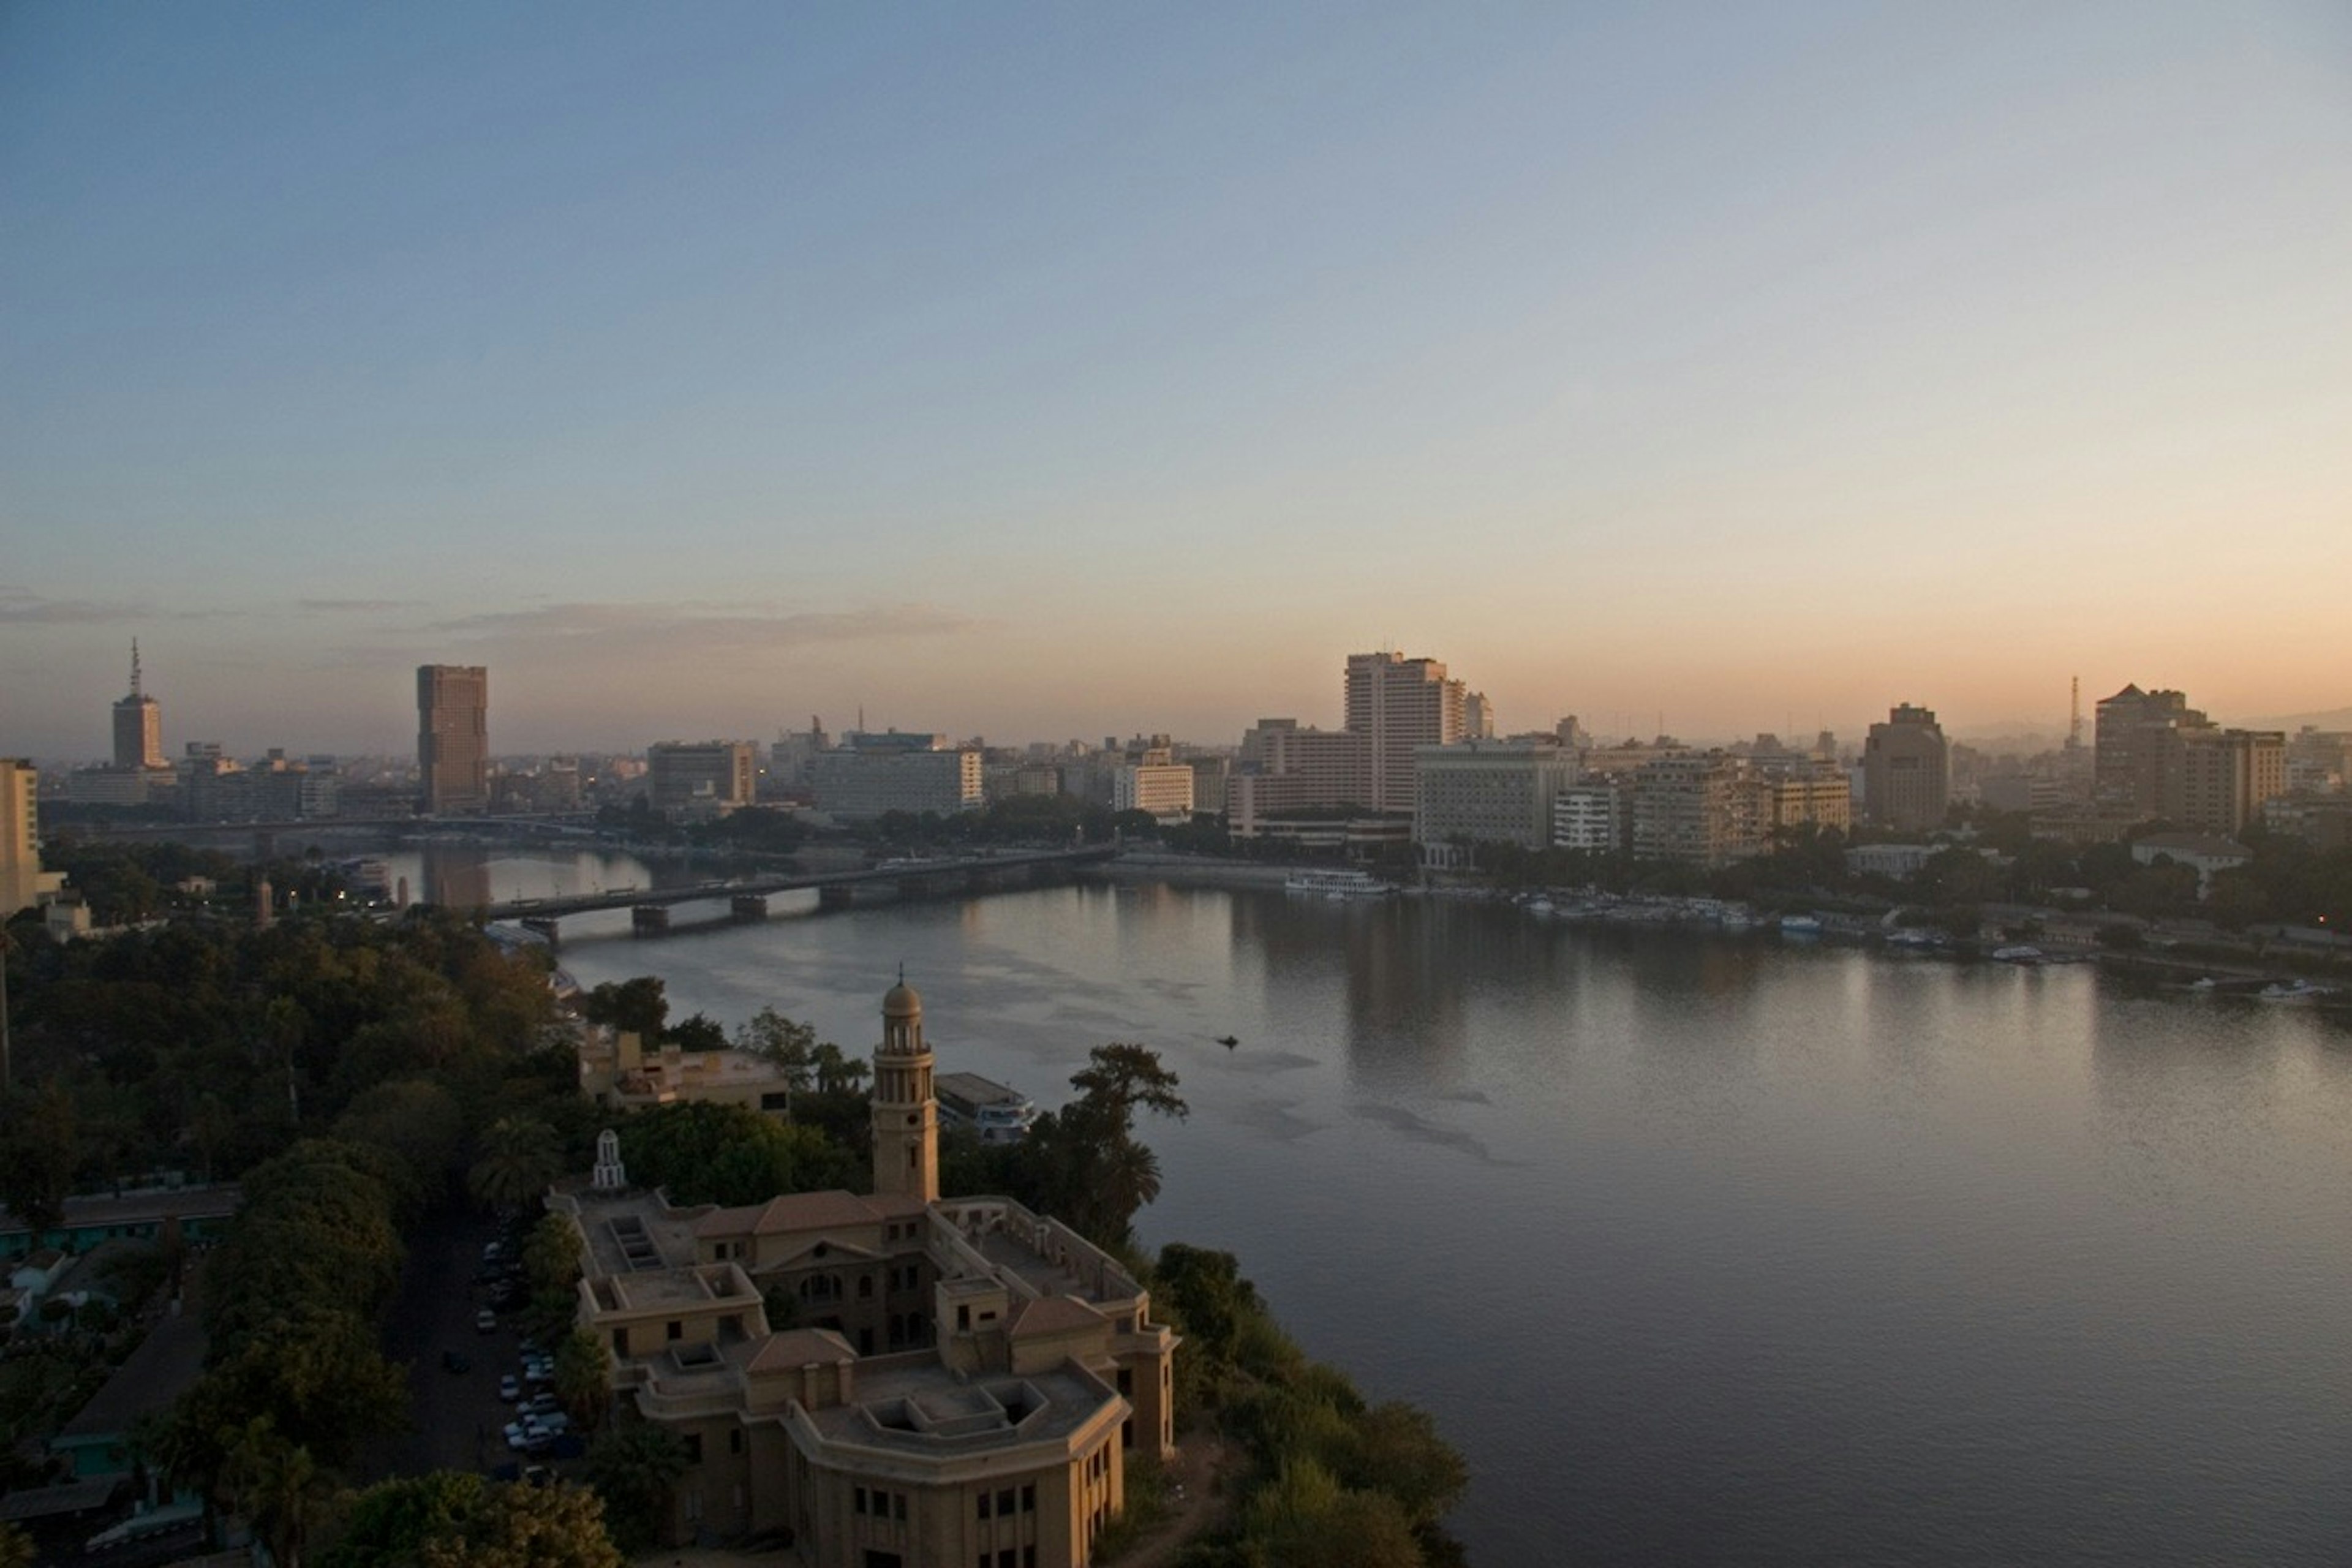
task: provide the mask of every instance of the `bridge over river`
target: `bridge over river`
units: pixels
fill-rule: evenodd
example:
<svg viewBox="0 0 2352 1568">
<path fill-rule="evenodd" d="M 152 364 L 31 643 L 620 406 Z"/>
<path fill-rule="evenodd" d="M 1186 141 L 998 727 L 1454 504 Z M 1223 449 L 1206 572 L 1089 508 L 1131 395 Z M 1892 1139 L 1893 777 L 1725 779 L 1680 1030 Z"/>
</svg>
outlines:
<svg viewBox="0 0 2352 1568">
<path fill-rule="evenodd" d="M 868 869 L 802 875 L 743 878 L 659 889 L 616 889 L 554 898 L 520 900 L 483 906 L 480 912 L 491 921 L 515 920 L 553 943 L 559 940 L 559 922 L 567 916 L 628 908 L 634 931 L 640 935 L 658 934 L 670 929 L 672 910 L 681 905 L 724 901 L 731 921 L 749 922 L 767 919 L 771 896 L 792 891 L 816 889 L 822 908 L 847 907 L 864 888 L 886 889 L 900 898 L 940 896 L 1008 885 L 1026 885 L 1060 876 L 1080 866 L 1108 862 L 1118 853 L 1116 845 L 1069 849 L 1004 852 L 961 858 L 894 861 Z"/>
</svg>

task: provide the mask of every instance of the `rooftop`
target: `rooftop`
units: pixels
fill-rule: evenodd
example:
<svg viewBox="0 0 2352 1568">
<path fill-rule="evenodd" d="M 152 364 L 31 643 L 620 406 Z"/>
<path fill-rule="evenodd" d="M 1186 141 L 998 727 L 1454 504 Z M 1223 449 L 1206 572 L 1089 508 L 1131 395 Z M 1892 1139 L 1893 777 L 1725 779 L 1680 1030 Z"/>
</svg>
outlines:
<svg viewBox="0 0 2352 1568">
<path fill-rule="evenodd" d="M 856 1403 L 805 1413 L 826 1440 L 897 1449 L 912 1456 L 949 1457 L 1018 1442 L 1065 1442 L 1118 1399 L 1114 1390 L 1072 1365 L 1030 1376 L 971 1378 L 943 1367 L 930 1352 L 919 1352 L 858 1361 Z"/>
</svg>

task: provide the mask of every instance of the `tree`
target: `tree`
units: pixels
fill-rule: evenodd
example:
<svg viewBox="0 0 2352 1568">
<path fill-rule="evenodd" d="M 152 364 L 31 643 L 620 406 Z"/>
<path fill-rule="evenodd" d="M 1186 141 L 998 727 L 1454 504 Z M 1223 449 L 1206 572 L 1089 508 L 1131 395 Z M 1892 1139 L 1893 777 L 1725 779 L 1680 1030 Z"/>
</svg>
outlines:
<svg viewBox="0 0 2352 1568">
<path fill-rule="evenodd" d="M 672 1489 L 690 1465 L 684 1443 L 666 1428 L 640 1421 L 609 1430 L 597 1438 L 587 1458 L 590 1483 L 604 1500 L 606 1522 L 615 1542 L 625 1552 L 635 1552 L 657 1542 L 667 1533 Z"/>
<path fill-rule="evenodd" d="M 0 1521 L 0 1568 L 33 1568 L 37 1557 L 36 1547 L 30 1536 L 19 1526 L 12 1521 Z"/>
<path fill-rule="evenodd" d="M 1251 1497 L 1242 1514 L 1245 1560 L 1266 1568 L 1420 1568 L 1423 1554 L 1401 1506 L 1382 1494 L 1343 1489 L 1327 1468 L 1310 1459 L 1285 1464 L 1277 1476 Z"/>
<path fill-rule="evenodd" d="M 667 1028 L 666 1039 L 687 1052 L 723 1051 L 730 1044 L 722 1026 L 704 1014 L 698 1012 Z"/>
<path fill-rule="evenodd" d="M 650 1107 L 624 1120 L 618 1130 L 624 1161 L 635 1183 L 667 1188 L 674 1201 L 686 1204 L 709 1202 L 738 1206 L 761 1203 L 780 1194 L 843 1184 L 851 1178 L 851 1156 L 814 1128 L 797 1123 L 784 1123 L 747 1106 L 696 1101 Z"/>
<path fill-rule="evenodd" d="M 608 1403 L 613 1363 L 611 1353 L 604 1342 L 588 1331 L 575 1329 L 558 1342 L 552 1376 L 553 1391 L 576 1423 L 591 1432 L 601 1425 Z"/>
<path fill-rule="evenodd" d="M 477 1199 L 492 1207 L 520 1207 L 538 1199 L 562 1170 L 562 1148 L 551 1126 L 536 1117 L 517 1115 L 502 1118 L 490 1125 L 482 1137 L 482 1152 L 469 1173 L 468 1184 Z"/>
<path fill-rule="evenodd" d="M 870 1070 L 868 1063 L 862 1058 L 847 1056 L 835 1043 L 824 1042 L 816 1046 L 812 1060 L 817 1092 L 829 1094 L 856 1091 L 865 1082 Z"/>
<path fill-rule="evenodd" d="M 790 1091 L 799 1092 L 810 1088 L 815 1040 L 814 1027 L 782 1016 L 772 1007 L 764 1007 L 739 1029 L 736 1038 L 737 1048 L 759 1056 L 781 1069 Z"/>
<path fill-rule="evenodd" d="M 62 1222 L 64 1199 L 70 1193 L 79 1154 L 75 1102 L 61 1079 L 52 1076 L 37 1090 L 10 1094 L 5 1107 L 5 1125 L 0 1125 L 0 1196 L 37 1237 Z"/>
<path fill-rule="evenodd" d="M 428 1541 L 461 1533 L 470 1519 L 487 1507 L 493 1483 L 482 1475 L 445 1470 L 383 1481 L 357 1494 L 350 1502 L 339 1537 L 320 1556 L 321 1568 L 377 1568 L 383 1564 L 414 1563 Z"/>
<path fill-rule="evenodd" d="M 606 1526 L 604 1507 L 594 1493 L 571 1485 L 542 1488 L 507 1485 L 491 1488 L 485 1507 L 467 1520 L 461 1532 L 426 1539 L 420 1553 L 421 1568 L 622 1568 L 625 1561 Z"/>
<path fill-rule="evenodd" d="M 309 1450 L 279 1435 L 266 1414 L 248 1420 L 227 1444 L 222 1477 L 229 1493 L 281 1568 L 299 1568 L 300 1557 L 310 1530 L 324 1511 L 331 1490 Z"/>
<path fill-rule="evenodd" d="M 582 1272 L 583 1247 L 579 1232 L 568 1218 L 557 1213 L 545 1214 L 534 1224 L 523 1246 L 520 1261 L 532 1289 L 569 1291 L 579 1279 Z"/>
<path fill-rule="evenodd" d="M 1133 1120 L 1138 1108 L 1181 1120 L 1190 1110 L 1177 1090 L 1178 1079 L 1148 1047 L 1129 1042 L 1096 1047 L 1087 1066 L 1070 1079 L 1080 1096 L 1057 1112 L 1039 1118 L 1023 1146 L 1029 1184 L 1050 1211 L 1097 1243 L 1115 1247 L 1128 1240 L 1135 1210 L 1157 1197 L 1160 1179 L 1156 1156 L 1133 1137 Z"/>
<path fill-rule="evenodd" d="M 1389 1402 L 1362 1413 L 1353 1421 L 1351 1436 L 1338 1464 L 1339 1479 L 1351 1488 L 1382 1493 L 1396 1501 L 1412 1527 L 1434 1527 L 1467 1487 L 1468 1472 L 1460 1454 L 1438 1435 L 1429 1413 L 1403 1402 Z"/>
<path fill-rule="evenodd" d="M 448 1470 L 379 1482 L 352 1500 L 342 1535 L 322 1556 L 322 1568 L 378 1568 L 384 1564 L 411 1563 L 431 1568 L 620 1568 L 621 1559 L 605 1531 L 601 1506 L 593 1493 L 572 1487 L 540 1488 L 495 1484 L 481 1476 Z"/>
<path fill-rule="evenodd" d="M 588 1022 L 638 1035 L 648 1048 L 660 1041 L 668 1009 L 664 983 L 659 977 L 641 976 L 622 982 L 599 984 L 582 1001 L 582 1014 Z"/>
</svg>

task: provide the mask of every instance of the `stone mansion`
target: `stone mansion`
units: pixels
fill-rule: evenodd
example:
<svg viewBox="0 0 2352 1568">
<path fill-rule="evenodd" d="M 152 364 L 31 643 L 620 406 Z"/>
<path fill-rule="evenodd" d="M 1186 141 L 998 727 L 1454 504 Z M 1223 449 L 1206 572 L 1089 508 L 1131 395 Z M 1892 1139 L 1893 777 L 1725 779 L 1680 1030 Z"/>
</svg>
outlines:
<svg viewBox="0 0 2352 1568">
<path fill-rule="evenodd" d="M 1172 1454 L 1171 1329 L 1151 1320 L 1149 1295 L 1114 1259 L 1066 1226 L 1003 1198 L 940 1198 L 937 1107 L 919 997 L 901 982 L 885 995 L 872 1097 L 874 1194 L 799 1193 L 748 1208 L 673 1207 L 662 1194 L 628 1189 L 610 1156 L 591 1184 L 560 1186 L 549 1203 L 575 1224 L 583 1241 L 579 1322 L 612 1348 L 616 1401 L 681 1437 L 691 1462 L 674 1491 L 675 1538 L 788 1537 L 790 1558 L 811 1568 L 1078 1568 L 1122 1507 L 1126 1454 Z M 798 1306 L 788 1328 L 771 1331 L 765 1301 L 777 1294 Z"/>
</svg>

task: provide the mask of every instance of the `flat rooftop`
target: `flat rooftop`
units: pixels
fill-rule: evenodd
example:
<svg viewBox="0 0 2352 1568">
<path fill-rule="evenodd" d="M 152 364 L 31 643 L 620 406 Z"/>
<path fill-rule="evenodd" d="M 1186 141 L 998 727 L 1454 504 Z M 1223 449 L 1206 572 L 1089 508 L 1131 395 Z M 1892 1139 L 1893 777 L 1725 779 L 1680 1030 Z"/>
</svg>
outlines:
<svg viewBox="0 0 2352 1568">
<path fill-rule="evenodd" d="M 1069 1367 L 1026 1376 L 961 1376 L 942 1366 L 929 1351 L 859 1360 L 856 1370 L 856 1403 L 807 1413 L 826 1440 L 899 1450 L 910 1456 L 954 1456 L 1018 1444 L 1065 1442 L 1118 1398 L 1095 1381 Z"/>
</svg>

